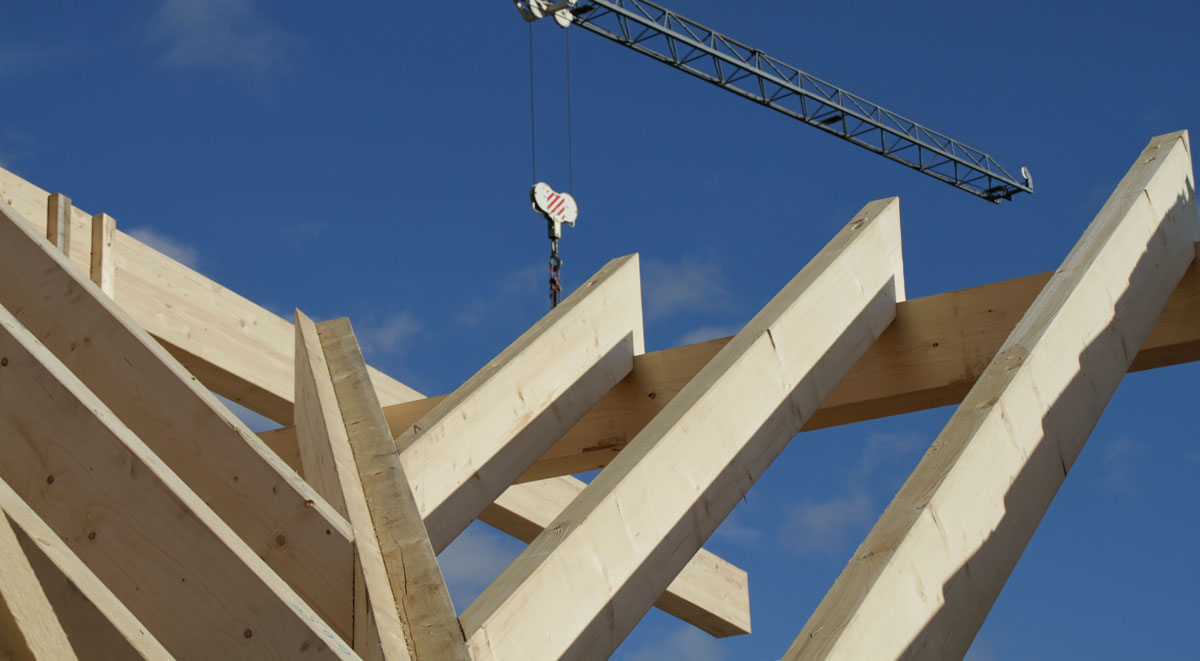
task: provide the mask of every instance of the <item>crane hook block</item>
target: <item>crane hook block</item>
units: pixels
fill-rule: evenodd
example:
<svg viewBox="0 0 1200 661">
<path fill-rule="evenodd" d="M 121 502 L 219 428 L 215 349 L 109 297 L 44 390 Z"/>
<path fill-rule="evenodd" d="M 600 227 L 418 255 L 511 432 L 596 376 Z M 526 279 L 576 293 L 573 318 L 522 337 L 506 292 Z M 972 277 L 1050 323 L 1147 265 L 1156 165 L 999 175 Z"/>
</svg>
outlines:
<svg viewBox="0 0 1200 661">
<path fill-rule="evenodd" d="M 547 183 L 540 182 L 531 187 L 530 196 L 533 209 L 547 220 L 549 227 L 549 238 L 554 239 L 561 238 L 562 233 L 561 228 L 563 224 L 574 227 L 578 214 L 577 204 L 571 194 L 555 192 Z"/>
<path fill-rule="evenodd" d="M 571 10 L 578 0 L 513 0 L 518 10 L 527 22 L 532 22 L 548 16 L 553 16 L 557 24 L 565 29 L 571 25 L 573 18 Z"/>
</svg>

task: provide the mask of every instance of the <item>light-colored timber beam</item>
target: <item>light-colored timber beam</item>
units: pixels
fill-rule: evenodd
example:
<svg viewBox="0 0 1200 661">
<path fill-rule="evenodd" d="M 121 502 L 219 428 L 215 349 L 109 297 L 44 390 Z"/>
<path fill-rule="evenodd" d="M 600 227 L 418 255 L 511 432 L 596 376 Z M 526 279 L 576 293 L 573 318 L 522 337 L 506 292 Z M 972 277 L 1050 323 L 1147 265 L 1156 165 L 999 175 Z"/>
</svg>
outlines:
<svg viewBox="0 0 1200 661">
<path fill-rule="evenodd" d="M 351 636 L 353 556 L 349 528 L 344 519 L 222 405 L 98 287 L 0 200 L 0 243 L 7 251 L 0 263 L 0 301 L 137 436 L 145 441 L 159 457 L 344 637 Z"/>
<path fill-rule="evenodd" d="M 406 475 L 421 476 L 413 481 L 414 494 L 434 548 L 441 551 L 632 368 L 633 356 L 643 351 L 639 266 L 636 254 L 612 260 L 448 397 L 407 428 L 395 428 L 397 445 Z"/>
<path fill-rule="evenodd" d="M 282 423 L 293 419 L 294 356 L 288 348 L 293 344 L 294 325 L 118 230 L 114 239 L 114 256 L 119 265 L 115 301 L 208 388 Z M 745 573 L 715 556 L 717 575 L 705 578 L 712 570 L 709 562 L 694 562 L 683 574 L 693 576 L 688 593 L 664 593 L 666 611 L 715 635 L 726 636 L 748 633 L 748 593 L 743 579 L 735 596 L 701 594 L 705 585 L 729 586 L 725 576 Z M 16 207 L 39 233 L 45 230 L 47 192 L 0 167 L 0 199 Z M 372 370 L 372 378 L 382 403 L 404 402 L 424 396 L 378 370 Z M 294 433 L 274 450 L 297 471 L 301 469 Z M 90 272 L 90 255 L 80 241 L 73 243 L 69 257 L 84 273 Z M 533 517 L 552 521 L 560 508 L 529 512 L 513 512 L 504 521 Z M 72 217 L 76 232 L 87 232 L 88 216 L 76 208 Z M 550 492 L 545 498 L 526 500 L 532 506 L 549 507 L 558 495 Z M 419 414 L 392 429 L 404 428 L 433 408 L 434 402 L 420 400 L 429 404 Z M 720 604 L 716 611 L 704 611 L 712 603 Z M 737 604 L 746 604 L 746 610 L 734 612 Z M 697 609 L 707 613 L 696 620 Z M 500 530 L 522 537 L 501 526 Z M 345 557 L 354 555 L 347 547 Z M 334 625 L 349 637 L 349 632 Z"/>
<path fill-rule="evenodd" d="M 0 479 L 0 506 L 14 525 L 13 529 L 34 572 L 78 657 L 84 661 L 135 658 L 164 660 L 173 658 L 135 617 L 40 517 L 4 481 Z"/>
<path fill-rule="evenodd" d="M 894 317 L 895 305 L 904 295 L 897 198 L 869 203 L 807 264 L 562 513 L 460 617 L 474 659 L 601 657 L 611 654 L 701 545 Z"/>
<path fill-rule="evenodd" d="M 296 421 L 306 475 L 316 490 L 346 515 L 354 532 L 356 561 L 353 647 L 360 656 L 369 661 L 387 659 L 398 660 L 411 658 L 406 640 L 405 628 L 395 604 L 395 600 L 353 452 L 317 327 L 307 316 L 296 309 Z"/>
<path fill-rule="evenodd" d="M 1178 132 L 1152 140 L 1018 324 L 874 527 L 787 652 L 786 659 L 898 658 L 917 659 L 962 658 L 1108 402 L 1193 257 L 1198 226 L 1187 134 Z"/>
<path fill-rule="evenodd" d="M 347 442 L 357 469 L 360 494 L 346 494 L 347 502 L 355 496 L 366 509 L 367 521 L 355 520 L 355 532 L 373 527 L 374 539 L 394 601 L 390 606 L 399 616 L 410 657 L 416 661 L 469 660 L 462 631 L 444 579 L 399 455 L 372 385 L 356 339 L 348 319 L 341 318 L 321 323 L 316 327 L 328 367 L 328 372 L 345 427 Z M 374 607 L 375 597 L 368 593 Z"/>
<path fill-rule="evenodd" d="M 354 658 L 353 652 L 249 546 L 6 308 L 0 308 L 0 435 L 6 442 L 0 457 L 0 475 L 173 655 L 203 658 L 269 658 L 284 650 L 325 658 Z"/>
<path fill-rule="evenodd" d="M 287 320 L 246 299 L 118 229 L 114 233 L 112 257 L 119 280 L 113 296 L 117 303 L 186 367 L 214 391 L 284 425 L 293 423 L 293 325 Z M 48 192 L 0 167 L 0 199 L 9 204 L 43 235 L 47 230 Z M 416 391 L 372 368 L 372 379 L 385 405 L 420 398 Z M 69 257 L 86 275 L 91 272 L 90 242 L 77 240 L 69 243 Z M 73 236 L 91 237 L 92 217 L 76 207 L 71 209 L 68 225 Z"/>
<path fill-rule="evenodd" d="M 18 660 L 74 660 L 76 655 L 30 563 L 4 510 L 0 506 L 0 655 L 7 659 Z"/>
<path fill-rule="evenodd" d="M 896 318 L 803 428 L 807 431 L 960 403 L 1052 273 L 1041 273 L 901 302 L 897 307 Z M 731 338 L 723 338 L 634 356 L 634 369 L 517 481 L 524 482 L 603 468 L 687 383 Z M 1200 263 L 1193 263 L 1179 284 L 1129 370 L 1145 370 L 1200 360 Z M 384 407 L 393 430 L 409 426 L 439 402 L 445 395 Z M 296 447 L 291 427 L 261 433 L 260 437 L 283 458 L 295 457 Z M 1200 256 L 1200 241 L 1194 248 Z"/>
<path fill-rule="evenodd" d="M 716 637 L 725 637 L 751 633 L 748 579 L 746 571 L 701 548 L 655 602 L 654 606 Z M 508 533 L 527 543 L 532 542 L 584 489 L 587 484 L 573 477 L 563 476 L 530 483 L 512 485 L 479 518 L 484 522 Z"/>
</svg>

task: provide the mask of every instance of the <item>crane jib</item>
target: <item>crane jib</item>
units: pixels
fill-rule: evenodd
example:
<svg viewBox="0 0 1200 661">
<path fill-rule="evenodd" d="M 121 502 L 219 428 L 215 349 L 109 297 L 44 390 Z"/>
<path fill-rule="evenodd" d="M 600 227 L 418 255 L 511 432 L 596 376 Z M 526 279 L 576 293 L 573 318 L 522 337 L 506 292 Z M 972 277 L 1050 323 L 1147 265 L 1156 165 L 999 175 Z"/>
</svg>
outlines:
<svg viewBox="0 0 1200 661">
<path fill-rule="evenodd" d="M 534 0 L 528 3 L 549 11 L 562 26 L 569 22 L 779 112 L 989 201 L 1011 200 L 1014 194 L 1033 192 L 1033 180 L 1027 168 L 1008 169 L 989 154 L 903 116 L 658 5 L 644 0 L 589 0 L 549 2 Z M 533 16 L 517 2 L 529 21 L 547 14 Z"/>
</svg>

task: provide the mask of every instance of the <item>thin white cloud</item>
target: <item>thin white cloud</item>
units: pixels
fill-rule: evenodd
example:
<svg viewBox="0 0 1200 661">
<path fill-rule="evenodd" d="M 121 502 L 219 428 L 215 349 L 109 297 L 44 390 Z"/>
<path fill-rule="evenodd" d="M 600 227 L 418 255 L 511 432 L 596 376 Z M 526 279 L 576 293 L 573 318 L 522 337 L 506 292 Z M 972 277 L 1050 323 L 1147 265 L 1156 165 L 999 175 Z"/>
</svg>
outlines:
<svg viewBox="0 0 1200 661">
<path fill-rule="evenodd" d="M 680 336 L 676 344 L 680 345 L 693 344 L 703 342 L 714 339 L 732 336 L 742 329 L 736 326 L 720 325 L 703 325 L 687 332 Z"/>
<path fill-rule="evenodd" d="M 723 275 L 719 260 L 714 257 L 686 256 L 674 262 L 648 258 L 642 265 L 642 281 L 645 315 L 647 319 L 657 319 L 685 313 L 700 312 L 713 312 L 732 309 L 734 300 L 730 288 Z"/>
<path fill-rule="evenodd" d="M 716 538 L 736 544 L 745 545 L 757 542 L 762 537 L 762 531 L 747 524 L 741 516 L 736 512 L 727 518 L 720 525 L 713 534 Z"/>
<path fill-rule="evenodd" d="M 299 46 L 300 41 L 264 16 L 255 0 L 163 0 L 152 20 L 151 35 L 166 48 L 161 61 L 166 66 L 179 69 L 229 73 L 255 78 L 260 78 L 286 70 L 291 57 Z"/>
<path fill-rule="evenodd" d="M 680 626 L 669 635 L 654 641 L 635 651 L 622 657 L 626 661 L 724 661 L 726 656 L 720 644 L 711 636 L 691 626 Z"/>
<path fill-rule="evenodd" d="M 538 264 L 531 264 L 511 272 L 499 280 L 495 289 L 490 295 L 477 297 L 469 300 L 461 308 L 458 314 L 459 321 L 464 325 L 470 327 L 480 327 L 499 318 L 509 318 L 515 312 L 523 313 L 528 312 L 532 313 L 536 306 L 544 305 L 545 309 L 549 309 L 548 267 Z"/>
<path fill-rule="evenodd" d="M 825 499 L 815 500 L 805 499 L 788 511 L 779 530 L 780 542 L 793 553 L 822 553 L 828 555 L 837 555 L 858 544 L 872 525 L 878 512 L 872 491 L 882 488 L 890 494 L 894 492 L 888 482 L 893 479 L 899 480 L 910 472 L 919 454 L 929 443 L 927 436 L 916 433 L 874 433 L 867 439 L 858 462 L 848 473 L 844 492 Z"/>
<path fill-rule="evenodd" d="M 849 542 L 871 523 L 873 504 L 870 497 L 865 491 L 858 490 L 849 494 L 822 501 L 805 500 L 793 507 L 787 515 L 781 528 L 781 541 L 785 547 L 796 553 L 822 552 L 832 555 L 842 551 Z"/>
<path fill-rule="evenodd" d="M 518 556 L 523 545 L 476 522 L 460 535 L 439 555 L 438 560 L 453 602 L 460 613 Z"/>
<path fill-rule="evenodd" d="M 404 310 L 384 318 L 377 323 L 355 326 L 355 333 L 365 352 L 377 356 L 401 354 L 410 346 L 410 341 L 422 331 L 422 325 L 410 311 Z"/>
<path fill-rule="evenodd" d="M 1105 482 L 1109 488 L 1115 491 L 1129 492 L 1134 490 L 1135 483 L 1131 473 L 1147 449 L 1145 444 L 1126 437 L 1119 437 L 1109 441 L 1101 446 L 1103 463 L 1106 468 Z"/>
<path fill-rule="evenodd" d="M 143 226 L 132 228 L 126 231 L 127 234 L 154 249 L 190 268 L 196 269 L 199 261 L 198 252 L 195 248 L 179 240 L 163 234 L 152 228 Z"/>
</svg>

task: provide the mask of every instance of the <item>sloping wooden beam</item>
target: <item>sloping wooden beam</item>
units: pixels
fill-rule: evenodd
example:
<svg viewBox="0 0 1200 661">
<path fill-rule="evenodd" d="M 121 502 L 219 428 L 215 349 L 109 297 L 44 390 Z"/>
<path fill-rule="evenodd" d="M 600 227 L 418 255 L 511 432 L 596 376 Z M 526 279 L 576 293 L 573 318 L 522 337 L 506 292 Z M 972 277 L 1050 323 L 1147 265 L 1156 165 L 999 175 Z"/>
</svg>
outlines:
<svg viewBox="0 0 1200 661">
<path fill-rule="evenodd" d="M 306 315 L 296 309 L 296 417 L 306 474 L 313 474 L 311 481 L 317 490 L 346 515 L 354 531 L 356 564 L 353 644 L 356 652 L 365 659 L 411 659 L 404 624 L 400 617 L 350 441 L 317 327 Z"/>
<path fill-rule="evenodd" d="M 0 506 L 14 525 L 13 529 L 34 572 L 78 657 L 86 661 L 135 658 L 166 660 L 172 657 L 135 617 L 58 536 L 4 481 L 0 479 Z"/>
<path fill-rule="evenodd" d="M 113 260 L 120 275 L 114 299 L 126 312 L 212 390 L 282 424 L 292 424 L 293 392 L 293 324 L 119 230 L 115 231 Z M 0 167 L 0 198 L 18 211 L 41 234 L 45 233 L 49 193 Z M 416 391 L 372 368 L 372 379 L 385 405 L 421 397 Z M 69 247 L 69 257 L 85 274 L 90 273 L 91 259 L 88 241 L 73 241 Z M 76 207 L 70 212 L 70 232 L 76 236 L 91 236 L 92 217 Z"/>
<path fill-rule="evenodd" d="M 474 659 L 601 657 L 610 654 L 839 381 L 893 319 L 896 302 L 903 297 L 898 199 L 869 203 L 681 392 L 462 615 L 461 621 Z"/>
<path fill-rule="evenodd" d="M 1152 140 L 1024 316 L 853 557 L 786 654 L 787 659 L 862 658 L 959 658 L 964 655 L 1083 445 L 1190 262 L 1198 228 L 1187 133 L 1175 133 Z"/>
<path fill-rule="evenodd" d="M 28 659 L 77 659 L 73 649 L 32 568 L 2 507 L 0 507 L 0 655 L 7 659 L 21 660 Z"/>
<path fill-rule="evenodd" d="M 258 555 L 80 381 L 5 308 L 0 308 L 0 392 L 0 435 L 6 442 L 0 457 L 0 475 L 173 655 L 212 658 L 266 658 L 285 650 L 310 653 L 319 658 L 353 658 L 353 652 Z"/>
<path fill-rule="evenodd" d="M 725 637 L 751 633 L 749 593 L 747 572 L 702 548 L 679 573 L 653 605 L 658 608 L 716 637 Z M 534 483 L 512 485 L 479 518 L 483 521 L 528 543 L 532 542 L 584 489 L 587 484 L 575 478 L 563 476 L 544 480 Z"/>
<path fill-rule="evenodd" d="M 114 249 L 121 273 L 115 301 L 208 388 L 279 422 L 290 422 L 293 417 L 293 385 L 294 374 L 293 357 L 285 348 L 291 344 L 293 325 L 118 230 L 115 235 Z M 46 192 L 0 167 L 0 198 L 16 207 L 39 233 L 45 230 Z M 381 401 L 387 404 L 423 397 L 407 386 L 372 368 L 371 375 Z M 274 447 L 291 467 L 300 469 L 298 447 L 291 427 L 286 438 Z M 72 262 L 86 273 L 90 267 L 90 254 L 76 241 L 70 255 Z M 723 626 L 724 635 L 740 634 L 748 617 L 748 609 Z M 76 231 L 85 231 L 89 217 L 77 208 L 72 216 Z M 423 400 L 428 406 L 402 424 L 391 423 L 394 430 L 406 427 L 433 408 L 434 402 Z M 711 581 L 690 581 L 694 587 L 708 584 L 725 585 L 727 580 L 717 576 Z M 698 603 L 722 602 L 720 594 L 701 598 Z M 541 518 L 554 519 L 559 509 L 541 511 Z M 741 571 L 725 562 L 718 574 Z M 749 603 L 744 591 L 728 603 Z M 703 575 L 707 564 L 690 565 Z M 728 605 L 712 615 L 723 617 Z M 700 627 L 711 631 L 712 624 L 700 623 Z M 541 499 L 543 505 L 553 502 L 553 498 Z M 353 556 L 348 547 L 343 555 Z"/>
<path fill-rule="evenodd" d="M 637 254 L 612 260 L 597 273 L 431 411 L 409 427 L 397 430 L 396 444 L 406 474 L 420 477 L 413 480 L 414 495 L 435 550 L 444 548 L 632 368 L 633 356 L 643 351 L 639 268 Z"/>
<path fill-rule="evenodd" d="M 0 200 L 0 245 L 5 246 L 5 257 L 0 262 L 0 304 L 15 312 L 20 321 L 136 435 L 195 492 L 342 635 L 351 636 L 353 558 L 349 529 L 344 519 L 257 439 L 254 435 L 90 281 Z"/>
<path fill-rule="evenodd" d="M 1051 275 L 1047 272 L 904 301 L 897 305 L 896 320 L 872 346 L 803 428 L 812 430 L 960 403 Z M 633 370 L 595 405 L 576 425 L 517 480 L 523 482 L 603 468 L 732 338 L 722 338 L 635 356 Z M 1139 371 L 1200 360 L 1200 263 L 1192 263 L 1129 369 Z M 385 414 L 394 429 L 409 426 L 441 401 L 441 395 L 385 407 Z M 294 434 L 289 427 L 262 433 L 260 437 L 283 458 L 296 454 Z M 1194 248 L 1200 256 L 1200 242 Z"/>
<path fill-rule="evenodd" d="M 356 526 L 356 531 L 372 526 L 394 600 L 393 607 L 399 616 L 412 658 L 417 661 L 450 659 L 469 661 L 464 637 L 444 579 L 396 447 L 371 383 L 356 339 L 348 319 L 342 318 L 321 323 L 317 327 L 335 393 L 358 474 L 362 494 L 359 498 L 366 508 L 369 520 Z"/>
</svg>

